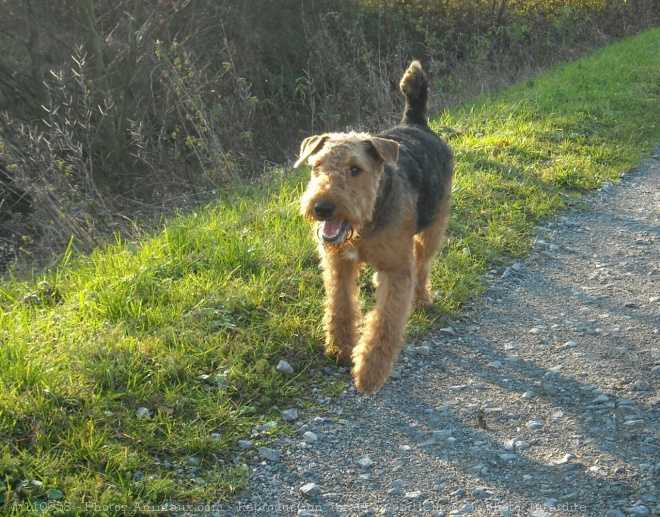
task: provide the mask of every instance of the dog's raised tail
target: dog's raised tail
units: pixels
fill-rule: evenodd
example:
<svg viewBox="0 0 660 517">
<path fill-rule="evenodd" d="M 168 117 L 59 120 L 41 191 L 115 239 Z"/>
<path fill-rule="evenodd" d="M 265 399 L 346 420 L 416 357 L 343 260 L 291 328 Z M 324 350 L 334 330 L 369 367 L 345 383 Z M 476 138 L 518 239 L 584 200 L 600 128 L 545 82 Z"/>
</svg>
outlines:
<svg viewBox="0 0 660 517">
<path fill-rule="evenodd" d="M 427 120 L 426 115 L 428 95 L 428 81 L 425 73 L 419 61 L 415 60 L 410 65 L 404 74 L 400 82 L 400 88 L 406 99 L 406 103 L 401 124 L 412 124 L 427 125 Z"/>
</svg>

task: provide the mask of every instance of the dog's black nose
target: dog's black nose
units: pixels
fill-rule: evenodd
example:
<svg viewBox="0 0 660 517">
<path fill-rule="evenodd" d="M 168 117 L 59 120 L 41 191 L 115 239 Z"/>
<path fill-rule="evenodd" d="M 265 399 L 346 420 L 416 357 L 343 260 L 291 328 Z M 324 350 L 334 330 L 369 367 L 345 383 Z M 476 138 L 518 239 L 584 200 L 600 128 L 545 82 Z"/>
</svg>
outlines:
<svg viewBox="0 0 660 517">
<path fill-rule="evenodd" d="M 323 220 L 327 220 L 331 219 L 334 214 L 336 208 L 335 204 L 330 201 L 325 200 L 315 203 L 314 208 L 314 213 L 318 219 Z"/>
</svg>

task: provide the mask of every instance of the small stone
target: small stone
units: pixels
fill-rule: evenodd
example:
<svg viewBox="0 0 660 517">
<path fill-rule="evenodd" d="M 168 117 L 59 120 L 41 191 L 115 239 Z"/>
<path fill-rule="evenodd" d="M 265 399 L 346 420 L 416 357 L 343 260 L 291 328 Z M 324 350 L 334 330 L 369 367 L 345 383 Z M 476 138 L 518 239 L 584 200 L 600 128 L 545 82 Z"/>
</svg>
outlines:
<svg viewBox="0 0 660 517">
<path fill-rule="evenodd" d="M 533 397 L 534 399 L 534 393 L 531 391 L 527 391 L 523 393 L 522 398 L 526 400 L 531 400 Z"/>
<path fill-rule="evenodd" d="M 362 468 L 367 469 L 371 468 L 374 464 L 374 462 L 371 458 L 367 457 L 366 457 L 359 459 L 357 462 Z"/>
<path fill-rule="evenodd" d="M 195 456 L 191 456 L 186 459 L 186 463 L 191 466 L 199 466 L 200 464 L 200 459 Z"/>
<path fill-rule="evenodd" d="M 250 449 L 253 447 L 253 443 L 251 441 L 247 440 L 239 440 L 238 443 L 239 448 L 244 449 Z"/>
<path fill-rule="evenodd" d="M 136 415 L 140 418 L 144 418 L 150 416 L 150 410 L 144 407 L 141 407 L 136 410 Z"/>
<path fill-rule="evenodd" d="M 418 447 L 423 448 L 429 447 L 436 444 L 436 441 L 434 437 L 431 437 L 431 438 L 419 444 L 418 443 Z"/>
<path fill-rule="evenodd" d="M 413 449 L 412 448 L 412 447 L 408 445 L 400 445 L 399 448 L 400 451 L 404 452 L 408 452 Z"/>
<path fill-rule="evenodd" d="M 136 471 L 133 476 L 133 479 L 136 481 L 141 481 L 144 477 L 145 476 L 143 472 L 139 471 Z"/>
<path fill-rule="evenodd" d="M 617 509 L 611 509 L 613 510 L 609 510 L 605 515 L 605 517 L 625 517 L 625 514 L 619 510 Z"/>
<path fill-rule="evenodd" d="M 630 515 L 637 516 L 643 516 L 650 515 L 650 511 L 649 508 L 644 505 L 640 504 L 639 504 L 627 510 Z"/>
<path fill-rule="evenodd" d="M 314 443 L 318 441 L 318 435 L 310 431 L 308 431 L 303 434 L 303 440 L 307 443 L 309 444 Z"/>
<path fill-rule="evenodd" d="M 263 424 L 253 427 L 253 431 L 258 432 L 266 431 L 275 429 L 277 426 L 277 422 L 273 421 L 270 421 Z"/>
<path fill-rule="evenodd" d="M 289 409 L 282 412 L 282 417 L 284 421 L 289 422 L 293 422 L 297 420 L 299 416 L 298 410 L 294 409 Z"/>
<path fill-rule="evenodd" d="M 395 371 L 394 369 L 390 375 L 390 378 L 394 380 L 400 380 L 402 376 L 402 373 L 400 369 L 396 369 Z"/>
<path fill-rule="evenodd" d="M 560 465 L 566 464 L 570 462 L 573 458 L 574 460 L 576 456 L 572 454 L 565 454 L 563 458 L 555 462 L 555 464 Z"/>
<path fill-rule="evenodd" d="M 473 490 L 472 495 L 478 499 L 487 499 L 493 496 L 494 492 L 493 489 L 486 487 L 478 487 Z"/>
<path fill-rule="evenodd" d="M 220 440 L 222 437 L 222 435 L 218 433 L 211 433 L 210 436 L 211 439 L 215 441 Z"/>
<path fill-rule="evenodd" d="M 593 403 L 601 403 L 608 402 L 610 399 L 607 395 L 603 394 L 599 394 L 592 402 Z"/>
<path fill-rule="evenodd" d="M 428 356 L 430 353 L 430 347 L 425 345 L 423 345 L 416 348 L 416 352 L 421 356 Z"/>
<path fill-rule="evenodd" d="M 286 361 L 282 360 L 281 359 L 276 367 L 276 370 L 281 372 L 287 375 L 291 375 L 295 372 L 294 371 L 293 367 Z"/>
<path fill-rule="evenodd" d="M 422 495 L 422 491 L 412 491 L 410 492 L 406 492 L 404 496 L 405 499 L 410 500 L 415 500 L 419 499 Z"/>
<path fill-rule="evenodd" d="M 543 427 L 543 423 L 536 421 L 529 421 L 528 423 L 527 421 L 526 427 L 531 430 L 537 430 L 542 428 Z"/>
<path fill-rule="evenodd" d="M 503 364 L 501 361 L 497 360 L 489 363 L 488 366 L 494 368 L 500 368 L 504 365 Z"/>
<path fill-rule="evenodd" d="M 297 516 L 300 517 L 314 517 L 314 514 L 312 510 L 306 509 L 299 509 L 297 513 Z"/>
<path fill-rule="evenodd" d="M 471 389 L 472 388 L 468 385 L 457 385 L 449 387 L 451 390 L 457 392 L 466 391 L 470 391 Z"/>
<path fill-rule="evenodd" d="M 401 488 L 405 486 L 405 482 L 403 480 L 399 479 L 396 480 L 391 482 L 390 486 L 393 488 Z"/>
<path fill-rule="evenodd" d="M 264 459 L 275 462 L 280 460 L 282 453 L 282 451 L 265 447 L 259 447 L 258 452 Z"/>
<path fill-rule="evenodd" d="M 195 477 L 194 480 L 194 482 L 198 485 L 202 485 L 206 484 L 206 482 L 203 478 L 199 477 Z"/>
<path fill-rule="evenodd" d="M 440 333 L 445 334 L 452 336 L 456 336 L 456 334 L 455 330 L 451 327 L 447 327 L 439 330 Z"/>
<path fill-rule="evenodd" d="M 505 461 L 510 461 L 518 458 L 518 456 L 517 454 L 509 453 L 503 453 L 499 454 L 500 459 L 504 460 Z"/>
<path fill-rule="evenodd" d="M 302 486 L 299 490 L 301 494 L 305 497 L 313 497 L 318 495 L 322 492 L 319 487 L 316 483 L 309 483 Z"/>
</svg>

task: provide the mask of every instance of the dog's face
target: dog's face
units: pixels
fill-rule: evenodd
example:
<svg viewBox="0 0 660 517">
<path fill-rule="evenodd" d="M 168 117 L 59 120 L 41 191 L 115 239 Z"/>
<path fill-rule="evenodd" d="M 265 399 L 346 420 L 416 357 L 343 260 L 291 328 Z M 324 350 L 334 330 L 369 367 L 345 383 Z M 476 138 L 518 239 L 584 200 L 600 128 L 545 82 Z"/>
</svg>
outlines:
<svg viewBox="0 0 660 517">
<path fill-rule="evenodd" d="M 370 221 L 376 201 L 381 174 L 386 162 L 395 164 L 398 158 L 399 145 L 394 141 L 356 133 L 336 133 L 314 136 L 306 139 L 302 142 L 300 157 L 295 167 L 308 160 L 312 168 L 311 179 L 301 201 L 301 210 L 304 218 L 319 221 L 319 237 L 326 245 L 344 244 L 350 234 L 356 238 L 362 226 Z"/>
</svg>

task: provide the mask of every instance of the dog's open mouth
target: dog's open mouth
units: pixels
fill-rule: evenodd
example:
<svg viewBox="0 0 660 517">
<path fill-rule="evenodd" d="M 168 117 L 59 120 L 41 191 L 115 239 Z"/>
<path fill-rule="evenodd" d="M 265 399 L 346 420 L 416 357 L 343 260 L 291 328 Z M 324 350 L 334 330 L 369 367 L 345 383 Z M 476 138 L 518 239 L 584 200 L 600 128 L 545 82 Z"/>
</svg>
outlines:
<svg viewBox="0 0 660 517">
<path fill-rule="evenodd" d="M 348 220 L 333 221 L 329 220 L 323 223 L 320 234 L 325 243 L 334 244 L 339 244 L 344 242 L 351 226 Z"/>
</svg>

